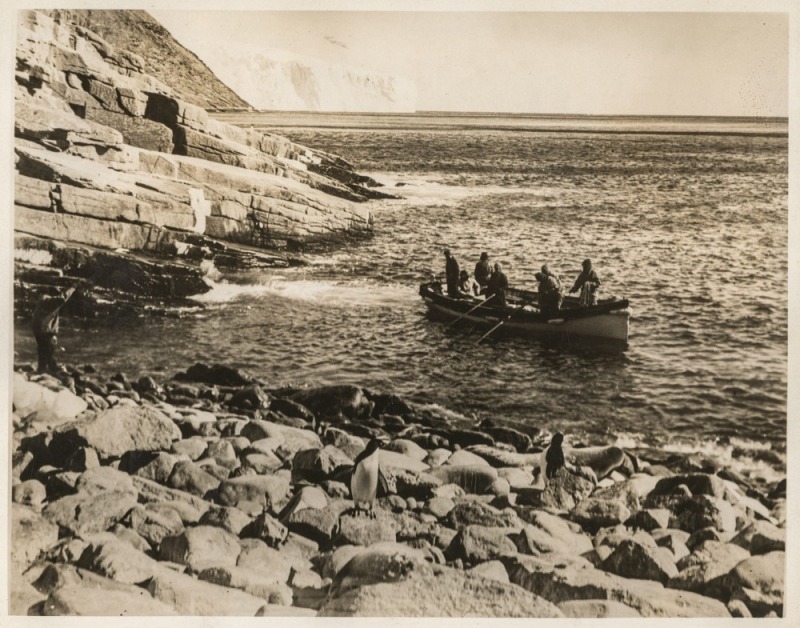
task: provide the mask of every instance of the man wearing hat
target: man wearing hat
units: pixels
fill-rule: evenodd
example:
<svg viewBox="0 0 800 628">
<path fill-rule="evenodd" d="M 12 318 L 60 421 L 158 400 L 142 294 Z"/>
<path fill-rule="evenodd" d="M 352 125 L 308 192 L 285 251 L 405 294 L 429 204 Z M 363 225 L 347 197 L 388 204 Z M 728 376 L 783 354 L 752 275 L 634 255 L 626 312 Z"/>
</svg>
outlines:
<svg viewBox="0 0 800 628">
<path fill-rule="evenodd" d="M 460 272 L 458 263 L 455 257 L 452 256 L 449 249 L 445 249 L 443 252 L 446 260 L 446 266 L 445 271 L 448 296 L 455 297 L 459 297 L 458 284 Z"/>
<path fill-rule="evenodd" d="M 488 284 L 492 271 L 491 267 L 488 261 L 489 257 L 487 252 L 482 252 L 480 256 L 480 261 L 475 265 L 474 278 L 480 286 L 482 292 L 484 292 Z"/>
</svg>

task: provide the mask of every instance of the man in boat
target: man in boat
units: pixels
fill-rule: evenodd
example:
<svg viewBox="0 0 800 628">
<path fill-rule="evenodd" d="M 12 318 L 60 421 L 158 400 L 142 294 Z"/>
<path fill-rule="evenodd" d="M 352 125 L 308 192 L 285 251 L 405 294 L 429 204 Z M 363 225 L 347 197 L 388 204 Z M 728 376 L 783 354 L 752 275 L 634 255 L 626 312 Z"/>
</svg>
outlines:
<svg viewBox="0 0 800 628">
<path fill-rule="evenodd" d="M 591 260 L 587 258 L 582 262 L 583 269 L 577 278 L 569 294 L 581 291 L 580 298 L 580 304 L 583 306 L 592 306 L 597 304 L 597 298 L 596 294 L 601 282 L 597 274 L 593 268 Z"/>
<path fill-rule="evenodd" d="M 560 309 L 563 298 L 562 286 L 559 278 L 548 269 L 547 265 L 543 265 L 541 270 L 535 276 L 539 283 L 538 291 L 539 293 L 539 303 L 542 313 L 549 315 L 556 314 Z"/>
<path fill-rule="evenodd" d="M 474 279 L 470 277 L 468 271 L 464 270 L 460 271 L 458 286 L 459 295 L 463 298 L 472 298 L 480 294 L 480 286 Z"/>
<path fill-rule="evenodd" d="M 446 269 L 445 267 L 447 291 L 449 297 L 458 297 L 459 266 L 455 257 L 451 255 L 450 249 L 445 249 L 444 254 L 446 261 Z"/>
<path fill-rule="evenodd" d="M 488 261 L 489 257 L 487 252 L 481 252 L 480 259 L 476 264 L 474 272 L 474 276 L 475 280 L 479 285 L 482 291 L 485 291 L 490 277 L 492 273 L 491 265 Z"/>
<path fill-rule="evenodd" d="M 493 271 L 488 281 L 486 293 L 487 300 L 493 296 L 493 301 L 492 305 L 496 307 L 506 307 L 506 292 L 509 286 L 507 277 L 502 270 L 501 263 L 495 263 Z"/>
<path fill-rule="evenodd" d="M 55 359 L 55 354 L 58 344 L 59 318 L 61 310 L 75 291 L 78 286 L 73 286 L 55 296 L 43 295 L 34 309 L 32 317 L 32 326 L 37 345 L 38 360 L 37 373 L 54 373 L 59 369 Z"/>
</svg>

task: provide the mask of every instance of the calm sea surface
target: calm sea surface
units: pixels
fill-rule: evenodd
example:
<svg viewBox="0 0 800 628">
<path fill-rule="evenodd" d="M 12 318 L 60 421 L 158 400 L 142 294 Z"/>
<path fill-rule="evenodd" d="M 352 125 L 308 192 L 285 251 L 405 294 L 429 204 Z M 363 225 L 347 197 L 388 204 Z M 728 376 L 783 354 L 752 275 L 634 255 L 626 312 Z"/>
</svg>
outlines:
<svg viewBox="0 0 800 628">
<path fill-rule="evenodd" d="M 348 116 L 297 114 L 228 114 L 224 119 L 286 135 L 297 142 L 339 154 L 405 198 L 371 203 L 376 228 L 374 238 L 331 255 L 312 257 L 307 267 L 217 280 L 197 311 L 179 320 L 157 320 L 129 329 L 66 330 L 62 338 L 71 358 L 137 374 L 147 372 L 170 375 L 194 361 L 220 362 L 248 369 L 272 385 L 354 383 L 438 405 L 470 418 L 488 417 L 566 432 L 572 441 L 655 445 L 743 459 L 755 467 L 783 458 L 786 438 L 788 145 L 785 121 L 767 120 L 449 116 Z M 559 344 L 491 337 L 478 345 L 479 332 L 428 320 L 417 285 L 443 269 L 442 247 L 447 246 L 470 271 L 484 249 L 504 265 L 512 285 L 534 288 L 533 274 L 545 262 L 570 285 L 585 257 L 591 257 L 603 283 L 603 295 L 627 296 L 633 306 L 628 350 L 611 352 L 577 343 Z M 17 333 L 19 358 L 30 359 L 34 349 L 26 333 Z"/>
</svg>

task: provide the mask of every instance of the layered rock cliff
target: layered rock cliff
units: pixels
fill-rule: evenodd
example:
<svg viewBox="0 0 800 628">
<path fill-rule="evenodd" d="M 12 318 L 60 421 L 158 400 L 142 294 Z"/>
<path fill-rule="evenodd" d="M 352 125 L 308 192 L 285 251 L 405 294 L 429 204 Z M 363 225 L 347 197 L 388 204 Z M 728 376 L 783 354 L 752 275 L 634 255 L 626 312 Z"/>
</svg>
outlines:
<svg viewBox="0 0 800 628">
<path fill-rule="evenodd" d="M 85 314 L 103 313 L 102 302 L 117 310 L 127 303 L 133 311 L 141 311 L 144 296 L 158 303 L 208 290 L 202 276 L 210 266 L 225 269 L 289 263 L 286 251 L 370 233 L 373 219 L 363 201 L 380 194 L 343 159 L 296 144 L 282 137 L 243 129 L 216 120 L 204 109 L 187 101 L 180 91 L 153 75 L 143 57 L 115 46 L 91 30 L 67 20 L 68 15 L 26 11 L 19 14 L 16 75 L 15 162 L 15 225 L 17 312 L 25 314 L 39 287 L 85 279 L 90 287 L 76 303 Z"/>
</svg>

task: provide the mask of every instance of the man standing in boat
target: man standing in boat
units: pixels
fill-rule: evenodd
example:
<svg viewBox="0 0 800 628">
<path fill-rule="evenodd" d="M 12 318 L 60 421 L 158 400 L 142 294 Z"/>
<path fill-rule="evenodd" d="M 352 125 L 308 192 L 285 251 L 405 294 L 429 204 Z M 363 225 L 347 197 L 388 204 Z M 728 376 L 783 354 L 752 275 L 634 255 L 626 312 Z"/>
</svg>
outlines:
<svg viewBox="0 0 800 628">
<path fill-rule="evenodd" d="M 583 262 L 583 269 L 577 278 L 569 294 L 581 291 L 580 298 L 580 304 L 583 306 L 592 306 L 597 304 L 597 300 L 596 293 L 601 283 L 597 274 L 593 268 L 591 260 L 587 258 Z"/>
<path fill-rule="evenodd" d="M 492 270 L 489 261 L 488 262 L 489 257 L 487 252 L 481 252 L 480 259 L 476 264 L 474 272 L 474 277 L 481 289 L 481 293 L 485 291 L 490 277 L 492 273 Z"/>
<path fill-rule="evenodd" d="M 449 249 L 445 249 L 444 254 L 446 261 L 446 266 L 445 270 L 447 290 L 448 296 L 455 297 L 459 297 L 458 287 L 459 275 L 460 275 L 458 262 L 454 256 L 452 256 Z"/>
<path fill-rule="evenodd" d="M 489 279 L 486 292 L 487 300 L 493 296 L 493 306 L 506 307 L 506 292 L 509 286 L 507 277 L 502 271 L 500 262 L 494 264 L 494 270 Z"/>
<path fill-rule="evenodd" d="M 551 315 L 556 314 L 560 309 L 563 298 L 561 283 L 559 278 L 548 269 L 547 265 L 543 265 L 541 269 L 535 276 L 539 283 L 538 291 L 539 293 L 539 303 L 541 310 L 544 314 Z"/>
</svg>

